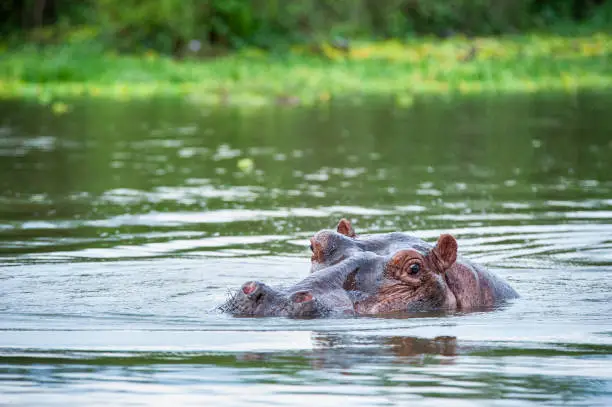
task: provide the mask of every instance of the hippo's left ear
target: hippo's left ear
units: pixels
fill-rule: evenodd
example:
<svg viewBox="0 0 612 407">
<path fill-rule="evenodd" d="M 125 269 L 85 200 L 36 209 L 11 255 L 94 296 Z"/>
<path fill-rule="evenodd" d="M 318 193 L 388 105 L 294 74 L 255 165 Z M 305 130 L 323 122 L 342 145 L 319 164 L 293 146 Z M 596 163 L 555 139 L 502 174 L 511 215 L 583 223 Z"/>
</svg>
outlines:
<svg viewBox="0 0 612 407">
<path fill-rule="evenodd" d="M 433 261 L 434 261 L 440 272 L 444 272 L 456 262 L 458 246 L 456 239 L 451 234 L 442 234 L 438 240 L 436 245 L 431 252 Z"/>
<path fill-rule="evenodd" d="M 339 222 L 337 228 L 337 232 L 344 235 L 352 238 L 356 237 L 356 234 L 349 220 L 342 218 Z"/>
</svg>

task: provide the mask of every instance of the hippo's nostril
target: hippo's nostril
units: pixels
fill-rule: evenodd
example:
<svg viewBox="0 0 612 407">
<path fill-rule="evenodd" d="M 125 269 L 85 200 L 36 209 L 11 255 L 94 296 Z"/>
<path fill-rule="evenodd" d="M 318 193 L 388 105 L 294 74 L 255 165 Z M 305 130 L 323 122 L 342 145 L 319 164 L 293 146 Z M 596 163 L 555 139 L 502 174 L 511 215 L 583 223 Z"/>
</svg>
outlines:
<svg viewBox="0 0 612 407">
<path fill-rule="evenodd" d="M 242 286 L 242 290 L 245 295 L 249 295 L 256 291 L 257 287 L 258 289 L 258 284 L 255 282 L 247 282 Z"/>
<path fill-rule="evenodd" d="M 298 292 L 294 295 L 292 299 L 294 303 L 304 303 L 312 301 L 314 298 L 312 294 L 308 291 L 300 291 L 302 292 Z"/>
</svg>

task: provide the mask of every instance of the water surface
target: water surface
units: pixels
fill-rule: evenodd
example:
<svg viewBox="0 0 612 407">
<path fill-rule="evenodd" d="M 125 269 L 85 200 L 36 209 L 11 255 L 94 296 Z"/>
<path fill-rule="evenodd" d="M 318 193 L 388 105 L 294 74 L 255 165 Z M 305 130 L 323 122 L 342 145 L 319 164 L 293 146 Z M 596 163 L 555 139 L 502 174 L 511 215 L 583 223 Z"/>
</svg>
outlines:
<svg viewBox="0 0 612 407">
<path fill-rule="evenodd" d="M 67 115 L 55 116 L 48 107 L 22 102 L 0 102 L 0 404 L 21 405 L 264 405 L 321 406 L 354 405 L 541 405 L 608 405 L 612 404 L 612 124 L 609 118 L 610 95 L 580 94 L 571 96 L 505 97 L 448 102 L 419 100 L 408 110 L 382 102 L 359 105 L 334 104 L 314 108 L 210 109 L 168 100 L 132 103 L 75 102 Z M 433 242 L 444 231 L 457 236 L 461 254 L 483 264 L 509 281 L 522 297 L 491 312 L 420 315 L 409 318 L 361 318 L 310 320 L 232 318 L 215 310 L 231 291 L 252 278 L 283 286 L 308 275 L 308 237 L 321 228 L 331 228 L 343 216 L 351 219 L 360 234 L 402 230 Z"/>
</svg>

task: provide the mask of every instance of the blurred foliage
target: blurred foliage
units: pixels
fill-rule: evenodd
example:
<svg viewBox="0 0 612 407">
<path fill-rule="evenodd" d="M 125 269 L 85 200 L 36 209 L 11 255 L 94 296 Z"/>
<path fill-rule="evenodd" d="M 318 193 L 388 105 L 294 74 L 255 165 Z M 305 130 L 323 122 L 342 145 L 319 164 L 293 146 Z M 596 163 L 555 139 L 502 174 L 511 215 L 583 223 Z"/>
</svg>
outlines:
<svg viewBox="0 0 612 407">
<path fill-rule="evenodd" d="M 32 42 L 43 44 L 62 42 L 75 38 L 74 30 L 83 34 L 83 26 L 90 35 L 87 39 L 94 39 L 109 48 L 125 51 L 152 49 L 163 53 L 180 55 L 187 51 L 209 53 L 215 48 L 237 48 L 248 45 L 271 49 L 281 49 L 291 44 L 338 38 L 337 45 L 341 47 L 348 46 L 347 38 L 404 38 L 416 35 L 487 35 L 509 33 L 568 25 L 585 22 L 604 28 L 611 26 L 612 13 L 610 4 L 604 0 L 322 0 L 314 1 L 292 0 L 21 0 L 0 0 L 0 33 L 3 38 L 13 38 L 15 43 Z"/>
</svg>

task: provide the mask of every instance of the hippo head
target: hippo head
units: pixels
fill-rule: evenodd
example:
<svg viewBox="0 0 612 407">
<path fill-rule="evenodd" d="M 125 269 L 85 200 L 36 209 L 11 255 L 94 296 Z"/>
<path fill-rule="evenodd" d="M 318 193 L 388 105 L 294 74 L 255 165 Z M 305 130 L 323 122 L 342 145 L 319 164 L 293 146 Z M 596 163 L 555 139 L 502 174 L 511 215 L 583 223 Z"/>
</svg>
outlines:
<svg viewBox="0 0 612 407">
<path fill-rule="evenodd" d="M 279 291 L 259 282 L 252 281 L 246 283 L 221 306 L 221 310 L 235 316 L 250 317 L 257 317 L 280 316 L 294 318 L 309 318 L 326 317 L 334 315 L 354 315 L 353 301 L 348 293 L 341 289 L 332 289 L 328 291 L 316 293 L 312 290 L 299 288 L 283 291 Z"/>
<path fill-rule="evenodd" d="M 335 316 L 349 316 L 355 314 L 353 302 L 348 293 L 340 288 L 322 293 L 316 294 L 309 290 L 299 291 L 291 295 L 291 300 L 292 306 L 290 310 L 289 316 L 295 318 L 311 318 Z"/>
<path fill-rule="evenodd" d="M 357 294 L 344 289 L 345 283 L 356 275 L 361 266 L 371 264 L 376 255 L 370 253 L 357 253 L 357 254 L 326 268 L 308 276 L 301 281 L 286 289 L 278 290 L 256 281 L 248 281 L 220 307 L 221 310 L 236 316 L 283 316 L 297 318 L 308 318 L 340 315 L 345 316 L 354 314 L 354 299 Z M 366 267 L 370 269 L 374 267 Z"/>
<path fill-rule="evenodd" d="M 355 304 L 356 312 L 360 314 L 382 314 L 398 312 L 412 312 L 439 309 L 456 309 L 456 299 L 446 283 L 445 272 L 455 263 L 457 256 L 457 243 L 454 237 L 444 233 L 439 239 L 435 247 L 424 252 L 414 249 L 402 249 L 386 259 L 380 271 L 382 275 L 377 281 L 374 293 L 363 300 Z M 369 270 L 369 274 L 378 270 Z"/>
<path fill-rule="evenodd" d="M 241 288 L 228 299 L 220 308 L 222 311 L 227 312 L 235 316 L 288 316 L 291 305 L 288 298 L 283 293 L 257 281 L 250 281 L 243 284 Z"/>
<path fill-rule="evenodd" d="M 342 260 L 354 255 L 359 252 L 371 252 L 383 256 L 387 256 L 393 254 L 399 250 L 407 248 L 411 248 L 422 251 L 430 249 L 431 245 L 416 237 L 399 232 L 395 232 L 375 235 L 368 235 L 361 237 L 357 236 L 353 227 L 349 221 L 345 219 L 341 219 L 338 224 L 336 230 L 323 230 L 315 234 L 310 240 L 310 248 L 312 252 L 311 263 L 311 273 L 339 263 Z"/>
<path fill-rule="evenodd" d="M 311 264 L 311 273 L 320 270 L 338 263 L 352 254 L 358 247 L 354 239 L 356 235 L 350 221 L 341 218 L 336 231 L 328 230 L 323 230 L 315 234 L 310 240 L 310 250 L 312 251 Z"/>
</svg>

